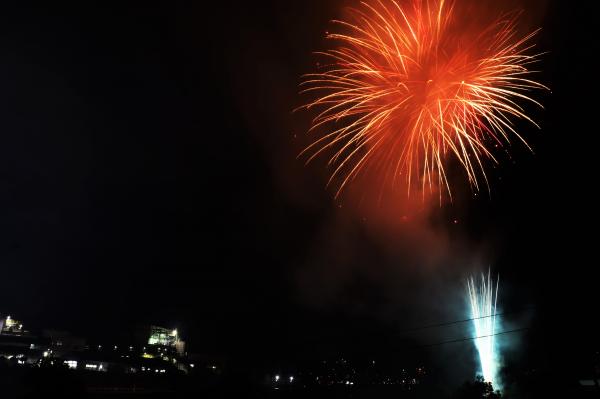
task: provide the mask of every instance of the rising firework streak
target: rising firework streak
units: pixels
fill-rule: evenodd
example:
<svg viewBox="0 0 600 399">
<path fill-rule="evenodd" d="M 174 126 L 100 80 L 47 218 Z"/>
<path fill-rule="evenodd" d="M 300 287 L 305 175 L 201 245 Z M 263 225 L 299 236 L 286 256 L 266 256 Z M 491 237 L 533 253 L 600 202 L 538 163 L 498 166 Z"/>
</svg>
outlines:
<svg viewBox="0 0 600 399">
<path fill-rule="evenodd" d="M 337 185 L 337 195 L 360 174 L 368 171 L 376 173 L 384 184 L 394 186 L 403 179 L 409 193 L 412 182 L 418 181 L 419 189 L 441 187 L 451 196 L 451 190 L 446 168 L 448 161 L 453 158 L 461 165 L 471 186 L 478 191 L 482 180 L 489 189 L 485 168 L 486 161 L 498 163 L 492 149 L 505 146 L 515 139 L 529 147 L 514 125 L 515 120 L 521 119 L 538 126 L 526 113 L 524 106 L 527 102 L 542 107 L 530 94 L 546 87 L 532 79 L 531 64 L 537 61 L 539 54 L 530 54 L 534 46 L 531 42 L 537 31 L 521 36 L 516 33 L 517 14 L 505 15 L 485 26 L 478 25 L 480 17 L 466 13 L 465 1 L 423 0 L 392 1 L 372 0 L 361 3 L 359 8 L 349 10 L 349 20 L 333 21 L 337 31 L 326 34 L 336 45 L 329 50 L 319 53 L 326 60 L 316 73 L 305 75 L 302 87 L 312 98 L 304 108 L 318 110 L 310 131 L 320 134 L 303 152 L 309 162 L 319 155 L 327 156 L 332 171 L 329 184 Z"/>
<path fill-rule="evenodd" d="M 476 339 L 474 340 L 479 356 L 481 373 L 485 381 L 497 385 L 498 360 L 497 349 L 495 343 L 496 311 L 499 277 L 497 279 L 495 285 L 491 277 L 491 273 L 488 270 L 487 278 L 483 273 L 478 286 L 475 278 L 471 277 L 467 280 L 467 287 L 468 297 L 471 309 L 471 315 Z"/>
</svg>

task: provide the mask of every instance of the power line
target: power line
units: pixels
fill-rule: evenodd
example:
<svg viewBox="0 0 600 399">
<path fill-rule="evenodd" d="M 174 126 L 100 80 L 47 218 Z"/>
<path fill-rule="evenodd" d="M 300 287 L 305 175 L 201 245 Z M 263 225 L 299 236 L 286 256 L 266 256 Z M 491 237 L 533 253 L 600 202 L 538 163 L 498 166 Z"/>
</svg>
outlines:
<svg viewBox="0 0 600 399">
<path fill-rule="evenodd" d="M 528 307 L 520 310 L 507 312 L 496 313 L 492 315 L 481 316 L 479 317 L 459 320 L 440 323 L 433 324 L 417 327 L 402 330 L 397 333 L 404 333 L 423 330 L 446 326 L 468 322 L 476 320 L 481 319 L 510 314 L 519 313 L 529 309 L 533 309 L 533 307 Z"/>
<path fill-rule="evenodd" d="M 518 310 L 496 313 L 492 315 L 480 316 L 480 317 L 457 320 L 433 324 L 396 331 L 393 335 L 402 335 L 401 339 L 412 339 L 409 335 L 405 335 L 404 334 L 412 332 L 419 331 L 458 324 L 469 322 L 476 320 L 505 315 L 510 314 L 520 313 L 528 310 L 535 309 L 535 306 L 530 306 Z M 519 332 L 530 329 L 531 328 L 522 328 L 504 331 L 490 335 L 474 337 L 467 337 L 453 340 L 445 341 L 430 344 L 416 345 L 419 347 L 427 347 L 473 340 L 481 338 L 484 338 L 493 336 Z M 372 335 L 377 335 L 373 332 L 364 332 L 359 334 L 363 336 Z"/>
<path fill-rule="evenodd" d="M 480 336 L 472 337 L 467 337 L 453 340 L 445 341 L 440 342 L 431 344 L 421 345 L 423 347 L 429 347 L 442 345 L 446 344 L 455 343 L 474 340 L 482 338 L 486 338 L 498 335 L 520 332 L 530 329 L 528 328 L 518 328 L 520 329 L 507 330 L 492 334 Z"/>
</svg>

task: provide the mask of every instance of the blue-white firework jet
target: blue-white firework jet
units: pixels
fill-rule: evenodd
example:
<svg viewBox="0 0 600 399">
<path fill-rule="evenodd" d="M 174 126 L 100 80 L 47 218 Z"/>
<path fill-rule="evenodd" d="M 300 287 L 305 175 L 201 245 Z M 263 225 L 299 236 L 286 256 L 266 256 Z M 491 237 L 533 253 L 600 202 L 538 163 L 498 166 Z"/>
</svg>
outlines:
<svg viewBox="0 0 600 399">
<path fill-rule="evenodd" d="M 495 387 L 497 383 L 497 373 L 498 360 L 495 344 L 496 308 L 499 280 L 498 276 L 495 285 L 491 277 L 491 273 L 488 271 L 487 278 L 483 272 L 478 286 L 475 278 L 471 277 L 467 280 L 467 287 L 468 295 L 471 307 L 471 315 L 475 332 L 476 339 L 474 340 L 479 356 L 481 371 L 484 381 L 492 383 Z"/>
</svg>

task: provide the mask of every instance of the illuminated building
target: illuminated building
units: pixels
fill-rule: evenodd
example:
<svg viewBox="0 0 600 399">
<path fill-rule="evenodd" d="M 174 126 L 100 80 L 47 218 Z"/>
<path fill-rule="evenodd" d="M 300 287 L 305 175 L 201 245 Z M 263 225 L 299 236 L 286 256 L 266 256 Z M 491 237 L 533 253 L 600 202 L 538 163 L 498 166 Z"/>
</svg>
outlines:
<svg viewBox="0 0 600 399">
<path fill-rule="evenodd" d="M 9 314 L 6 318 L 0 321 L 1 325 L 1 334 L 22 334 L 27 332 L 23 330 L 23 324 L 19 321 L 12 318 Z"/>
<path fill-rule="evenodd" d="M 150 326 L 150 335 L 148 339 L 148 344 L 152 345 L 175 346 L 178 339 L 178 333 L 176 329 L 172 330 L 167 329 L 162 327 L 154 326 Z"/>
<path fill-rule="evenodd" d="M 148 346 L 153 347 L 155 353 L 157 350 L 162 357 L 169 356 L 166 354 L 176 354 L 182 357 L 185 353 L 185 342 L 179 338 L 177 329 L 169 329 L 162 327 L 152 325 L 149 329 L 149 334 L 147 342 Z"/>
<path fill-rule="evenodd" d="M 42 358 L 44 353 L 50 347 L 50 343 L 47 339 L 41 338 L 31 334 L 23 328 L 23 324 L 18 320 L 13 319 L 10 315 L 0 319 L 0 356 L 9 359 L 17 359 L 19 364 L 31 364 Z"/>
<path fill-rule="evenodd" d="M 181 340 L 177 329 L 168 329 L 157 326 L 141 326 L 133 332 L 133 336 L 124 333 L 121 341 L 88 345 L 85 339 L 74 336 L 67 331 L 43 330 L 40 336 L 31 334 L 23 328 L 23 323 L 8 316 L 0 318 L 0 356 L 16 366 L 23 365 L 34 365 L 38 367 L 61 365 L 66 368 L 80 372 L 99 372 L 136 373 L 142 371 L 158 374 L 188 372 L 189 364 L 185 351 L 185 342 Z"/>
</svg>

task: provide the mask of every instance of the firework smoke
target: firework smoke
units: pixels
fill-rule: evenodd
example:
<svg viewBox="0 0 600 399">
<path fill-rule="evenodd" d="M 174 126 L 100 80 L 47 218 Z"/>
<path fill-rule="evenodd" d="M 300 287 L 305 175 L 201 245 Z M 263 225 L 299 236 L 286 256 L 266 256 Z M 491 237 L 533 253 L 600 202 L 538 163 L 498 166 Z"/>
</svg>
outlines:
<svg viewBox="0 0 600 399">
<path fill-rule="evenodd" d="M 476 278 L 470 277 L 467 282 L 467 287 L 468 297 L 471 309 L 471 315 L 476 336 L 475 343 L 479 356 L 482 376 L 486 382 L 491 382 L 493 386 L 497 384 L 497 375 L 498 357 L 496 351 L 495 339 L 496 311 L 499 277 L 497 278 L 495 286 L 491 277 L 491 273 L 488 271 L 487 277 L 482 273 L 479 285 L 476 284 Z"/>
<path fill-rule="evenodd" d="M 309 161 L 322 154 L 327 154 L 332 171 L 329 184 L 335 181 L 338 186 L 337 197 L 345 186 L 364 172 L 374 172 L 382 184 L 394 186 L 402 176 L 410 193 L 411 182 L 419 181 L 419 189 L 442 187 L 452 196 L 445 164 L 453 157 L 462 166 L 472 187 L 479 191 L 481 177 L 486 184 L 485 161 L 498 162 L 491 149 L 507 145 L 514 137 L 528 145 L 513 125 L 516 119 L 522 119 L 538 126 L 525 112 L 524 103 L 540 104 L 530 97 L 530 91 L 546 88 L 531 78 L 530 66 L 539 56 L 528 54 L 534 45 L 530 43 L 536 32 L 520 37 L 516 33 L 517 14 L 505 15 L 482 29 L 470 23 L 474 17 L 458 7 L 460 2 L 437 0 L 412 0 L 405 8 L 397 1 L 375 0 L 361 3 L 361 8 L 351 9 L 349 21 L 333 21 L 339 29 L 339 33 L 328 33 L 327 37 L 338 43 L 336 48 L 320 53 L 327 60 L 317 73 L 305 75 L 302 93 L 310 93 L 317 97 L 304 107 L 319 110 L 310 130 L 326 131 L 304 150 Z"/>
</svg>

